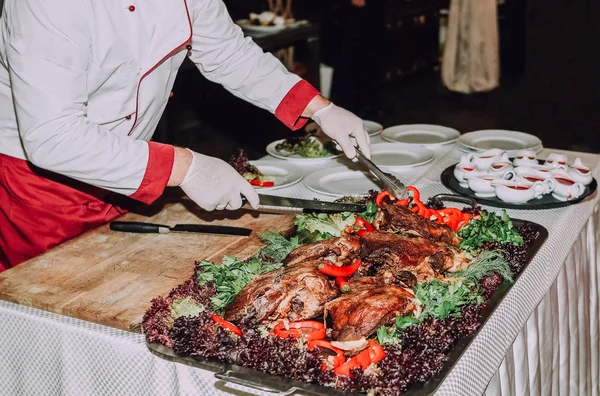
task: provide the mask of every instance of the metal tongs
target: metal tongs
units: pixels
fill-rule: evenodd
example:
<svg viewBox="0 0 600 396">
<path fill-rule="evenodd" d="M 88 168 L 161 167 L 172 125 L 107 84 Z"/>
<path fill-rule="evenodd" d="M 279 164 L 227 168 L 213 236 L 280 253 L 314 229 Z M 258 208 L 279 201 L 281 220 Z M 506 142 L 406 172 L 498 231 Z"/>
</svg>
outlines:
<svg viewBox="0 0 600 396">
<path fill-rule="evenodd" d="M 389 192 L 397 199 L 406 199 L 409 195 L 407 190 L 404 184 L 400 180 L 390 173 L 384 172 L 374 163 L 362 153 L 358 147 L 356 147 L 357 156 L 358 160 L 362 163 L 383 183 L 383 187 Z"/>
</svg>

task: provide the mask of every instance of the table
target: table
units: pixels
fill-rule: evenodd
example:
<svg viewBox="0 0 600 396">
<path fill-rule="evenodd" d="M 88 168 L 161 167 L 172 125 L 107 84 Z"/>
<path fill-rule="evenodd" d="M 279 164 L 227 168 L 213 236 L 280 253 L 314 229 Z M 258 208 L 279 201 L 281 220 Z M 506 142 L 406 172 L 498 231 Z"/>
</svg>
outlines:
<svg viewBox="0 0 600 396">
<path fill-rule="evenodd" d="M 549 230 L 550 237 L 482 329 L 438 390 L 437 395 L 555 395 L 599 395 L 600 311 L 599 297 L 600 269 L 599 197 L 597 193 L 585 202 L 572 207 L 541 211 L 508 210 L 510 216 L 538 222 Z M 27 394 L 108 395 L 193 395 L 260 394 L 259 392 L 216 381 L 211 373 L 162 360 L 147 352 L 142 335 L 115 329 L 6 302 L 0 302 L 0 388 L 0 394 L 13 395 Z M 451 146 L 437 151 L 436 159 L 430 164 L 401 172 L 404 181 L 419 187 L 425 197 L 448 191 L 438 182 L 441 171 L 458 160 L 461 153 Z M 600 155 L 566 152 L 572 160 L 576 154 L 592 169 L 595 177 L 600 179 Z M 304 185 L 298 184 L 272 194 L 302 197 L 310 193 Z M 307 171 L 337 164 L 333 160 L 330 164 L 307 167 Z M 558 150 L 544 150 L 543 155 Z"/>
</svg>

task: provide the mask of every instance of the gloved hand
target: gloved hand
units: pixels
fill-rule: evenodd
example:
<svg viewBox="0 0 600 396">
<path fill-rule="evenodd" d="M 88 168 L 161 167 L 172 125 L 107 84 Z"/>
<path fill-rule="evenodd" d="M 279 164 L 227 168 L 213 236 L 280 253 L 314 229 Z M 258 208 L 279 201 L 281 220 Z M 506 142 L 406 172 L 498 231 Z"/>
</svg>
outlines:
<svg viewBox="0 0 600 396">
<path fill-rule="evenodd" d="M 348 158 L 353 159 L 356 157 L 356 153 L 355 146 L 358 146 L 362 153 L 370 159 L 370 138 L 364 127 L 362 120 L 352 113 L 331 103 L 329 105 L 315 112 L 312 118 L 319 126 L 325 134 L 336 141 Z"/>
<path fill-rule="evenodd" d="M 237 172 L 228 164 L 220 159 L 200 154 L 189 150 L 193 155 L 192 163 L 183 181 L 180 186 L 187 196 L 202 208 L 208 211 L 225 209 L 232 210 L 239 209 L 242 205 L 242 200 L 241 195 L 244 195 L 253 208 L 257 208 L 259 204 L 259 198 L 254 188 Z"/>
</svg>

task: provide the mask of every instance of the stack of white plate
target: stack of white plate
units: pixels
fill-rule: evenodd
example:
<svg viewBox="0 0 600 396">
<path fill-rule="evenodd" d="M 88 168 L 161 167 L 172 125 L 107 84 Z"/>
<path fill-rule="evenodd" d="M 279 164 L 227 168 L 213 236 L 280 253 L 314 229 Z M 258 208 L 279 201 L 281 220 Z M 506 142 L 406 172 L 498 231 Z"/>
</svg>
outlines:
<svg viewBox="0 0 600 396">
<path fill-rule="evenodd" d="M 505 130 L 489 129 L 491 130 L 482 130 L 466 133 L 460 136 L 455 144 L 458 149 L 464 152 L 471 153 L 480 153 L 494 148 L 498 148 L 506 151 L 509 157 L 514 157 L 519 150 L 532 150 L 539 153 L 543 148 L 541 140 L 535 136 L 521 132 Z"/>
</svg>

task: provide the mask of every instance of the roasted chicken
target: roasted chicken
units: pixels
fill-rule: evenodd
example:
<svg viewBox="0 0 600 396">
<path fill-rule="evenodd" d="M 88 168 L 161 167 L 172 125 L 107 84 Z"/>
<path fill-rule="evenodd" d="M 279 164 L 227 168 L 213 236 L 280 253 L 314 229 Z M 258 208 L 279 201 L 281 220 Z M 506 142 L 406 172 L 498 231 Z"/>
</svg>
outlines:
<svg viewBox="0 0 600 396">
<path fill-rule="evenodd" d="M 340 293 L 327 276 L 318 271 L 319 261 L 305 261 L 257 276 L 254 280 L 238 293 L 233 302 L 225 308 L 225 319 L 238 323 L 246 323 L 261 322 L 266 324 L 278 322 L 284 319 L 292 321 L 302 320 L 316 317 L 323 313 L 325 303 L 336 297 Z"/>
<path fill-rule="evenodd" d="M 301 246 L 290 253 L 284 260 L 285 266 L 291 266 L 303 262 L 315 260 L 321 260 L 338 265 L 342 265 L 351 261 L 357 256 L 361 248 L 359 238 L 354 236 L 333 238 Z"/>
<path fill-rule="evenodd" d="M 351 292 L 343 295 L 325 304 L 325 318 L 331 318 L 333 330 L 332 337 L 339 341 L 346 341 L 357 340 L 363 337 L 367 337 L 374 333 L 382 325 L 388 324 L 398 316 L 404 316 L 410 313 L 415 307 L 412 293 L 401 287 L 379 283 L 375 277 L 363 277 L 350 280 Z"/>
<path fill-rule="evenodd" d="M 381 203 L 381 208 L 376 215 L 373 224 L 377 230 L 390 232 L 400 231 L 415 234 L 436 241 L 444 242 L 453 245 L 458 245 L 460 239 L 452 229 L 444 224 L 438 224 L 417 214 L 402 206 L 385 201 Z"/>
<path fill-rule="evenodd" d="M 450 245 L 410 234 L 397 234 L 382 232 L 373 232 L 367 234 L 360 239 L 361 247 L 360 255 L 367 266 L 371 266 L 370 272 L 380 279 L 385 283 L 402 285 L 410 287 L 420 281 L 427 281 L 445 271 L 462 264 L 467 259 Z"/>
</svg>

